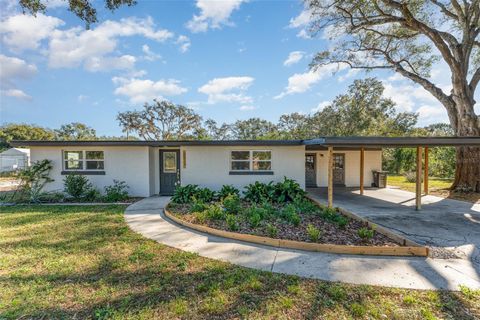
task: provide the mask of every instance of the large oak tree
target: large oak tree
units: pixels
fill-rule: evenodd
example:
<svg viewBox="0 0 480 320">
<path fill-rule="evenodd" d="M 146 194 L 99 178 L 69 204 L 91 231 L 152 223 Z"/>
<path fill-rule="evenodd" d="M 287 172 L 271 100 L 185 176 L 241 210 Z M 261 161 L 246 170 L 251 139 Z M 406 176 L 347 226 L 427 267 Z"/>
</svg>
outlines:
<svg viewBox="0 0 480 320">
<path fill-rule="evenodd" d="M 480 118 L 474 111 L 476 89 L 480 80 L 480 0 L 447 1 L 439 0 L 410 0 L 406 1 L 384 0 L 307 0 L 306 4 L 311 13 L 311 33 L 326 32 L 333 42 L 331 48 L 317 54 L 312 63 L 313 68 L 332 63 L 345 63 L 356 69 L 390 69 L 420 85 L 434 96 L 446 108 L 452 129 L 457 136 L 480 136 Z M 470 147 L 458 147 L 456 154 L 456 172 L 453 188 L 467 189 L 480 192 L 480 148 Z M 450 70 L 452 87 L 451 92 L 446 92 L 432 81 L 430 74 L 431 69 L 440 59 Z"/>
</svg>

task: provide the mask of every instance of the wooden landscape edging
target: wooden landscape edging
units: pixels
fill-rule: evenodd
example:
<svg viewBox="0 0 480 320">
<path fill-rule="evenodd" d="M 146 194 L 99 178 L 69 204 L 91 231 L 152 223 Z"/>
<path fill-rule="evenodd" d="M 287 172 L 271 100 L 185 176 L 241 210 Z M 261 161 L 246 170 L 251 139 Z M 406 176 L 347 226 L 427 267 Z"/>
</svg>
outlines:
<svg viewBox="0 0 480 320">
<path fill-rule="evenodd" d="M 167 205 L 164 210 L 165 215 L 170 219 L 179 224 L 194 230 L 221 237 L 248 242 L 282 248 L 297 249 L 309 251 L 348 254 L 368 255 L 389 256 L 428 256 L 428 248 L 419 246 L 402 246 L 398 247 L 368 246 L 358 246 L 312 243 L 291 240 L 277 239 L 266 237 L 239 233 L 216 229 L 202 225 L 191 223 L 177 217 L 169 211 Z"/>
<path fill-rule="evenodd" d="M 390 238 L 398 243 L 403 246 L 415 247 L 419 247 L 423 248 L 427 250 L 427 256 L 428 254 L 428 247 L 423 246 L 394 232 L 387 228 L 374 223 L 352 212 L 342 208 L 336 208 L 344 215 L 350 218 L 354 219 L 363 223 L 367 226 L 384 235 Z M 316 204 L 321 207 L 326 207 L 321 202 L 314 198 L 309 195 L 305 196 Z"/>
</svg>

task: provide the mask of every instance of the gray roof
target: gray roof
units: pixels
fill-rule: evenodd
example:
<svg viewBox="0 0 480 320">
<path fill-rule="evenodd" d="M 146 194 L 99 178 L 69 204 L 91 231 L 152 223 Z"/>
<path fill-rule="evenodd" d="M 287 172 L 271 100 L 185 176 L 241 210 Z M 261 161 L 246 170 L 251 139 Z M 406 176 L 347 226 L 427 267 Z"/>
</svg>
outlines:
<svg viewBox="0 0 480 320">
<path fill-rule="evenodd" d="M 170 141 L 160 140 L 147 141 L 143 140 L 96 140 L 82 141 L 78 140 L 72 141 L 48 140 L 18 140 L 10 142 L 14 146 L 151 146 L 155 147 L 204 146 L 210 145 L 219 146 L 264 146 L 295 145 L 306 145 L 307 149 L 322 148 L 330 146 L 335 147 L 353 148 L 364 147 L 370 148 L 393 147 L 437 146 L 480 146 L 480 137 L 321 137 L 316 139 L 302 140 L 168 140 Z"/>
</svg>

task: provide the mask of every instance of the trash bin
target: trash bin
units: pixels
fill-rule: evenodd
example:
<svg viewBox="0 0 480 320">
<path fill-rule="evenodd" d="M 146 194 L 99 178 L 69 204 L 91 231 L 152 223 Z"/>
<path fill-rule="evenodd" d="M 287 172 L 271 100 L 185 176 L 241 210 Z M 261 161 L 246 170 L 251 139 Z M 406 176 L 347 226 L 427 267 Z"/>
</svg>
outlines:
<svg viewBox="0 0 480 320">
<path fill-rule="evenodd" d="M 373 186 L 379 188 L 386 188 L 387 184 L 387 176 L 388 172 L 386 171 L 373 171 Z"/>
</svg>

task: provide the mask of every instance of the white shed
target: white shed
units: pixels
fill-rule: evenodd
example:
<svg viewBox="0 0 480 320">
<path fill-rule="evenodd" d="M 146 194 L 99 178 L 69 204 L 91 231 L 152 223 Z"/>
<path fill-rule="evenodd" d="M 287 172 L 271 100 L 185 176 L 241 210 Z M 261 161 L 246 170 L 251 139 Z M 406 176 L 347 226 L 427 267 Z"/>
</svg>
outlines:
<svg viewBox="0 0 480 320">
<path fill-rule="evenodd" d="M 13 171 L 23 169 L 30 165 L 30 150 L 23 148 L 11 148 L 0 153 L 0 172 Z"/>
</svg>

